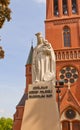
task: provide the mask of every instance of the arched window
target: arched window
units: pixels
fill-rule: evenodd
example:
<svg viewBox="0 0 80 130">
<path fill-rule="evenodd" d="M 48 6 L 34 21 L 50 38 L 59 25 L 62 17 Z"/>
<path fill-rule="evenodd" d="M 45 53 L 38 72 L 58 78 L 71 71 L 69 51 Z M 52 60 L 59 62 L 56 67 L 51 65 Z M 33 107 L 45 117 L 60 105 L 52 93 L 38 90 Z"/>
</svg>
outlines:
<svg viewBox="0 0 80 130">
<path fill-rule="evenodd" d="M 71 46 L 71 42 L 70 31 L 69 27 L 65 26 L 67 27 L 64 27 L 63 32 L 64 43 L 64 47 L 70 47 Z"/>
<path fill-rule="evenodd" d="M 72 0 L 72 13 L 75 14 L 77 13 L 77 5 L 76 0 Z"/>
<path fill-rule="evenodd" d="M 68 9 L 67 0 L 62 0 L 63 6 L 63 13 L 64 15 L 68 15 Z"/>
<path fill-rule="evenodd" d="M 54 0 L 54 14 L 55 16 L 59 16 L 58 4 L 58 0 Z"/>
<path fill-rule="evenodd" d="M 61 126 L 62 126 L 62 130 L 80 130 L 80 114 L 77 111 L 71 107 L 70 107 L 68 109 L 67 108 L 65 112 L 63 112 L 63 114 L 61 115 Z M 69 68 L 66 69 L 69 70 Z M 65 117 L 63 118 L 63 117 Z M 63 120 L 64 119 L 64 120 Z"/>
</svg>

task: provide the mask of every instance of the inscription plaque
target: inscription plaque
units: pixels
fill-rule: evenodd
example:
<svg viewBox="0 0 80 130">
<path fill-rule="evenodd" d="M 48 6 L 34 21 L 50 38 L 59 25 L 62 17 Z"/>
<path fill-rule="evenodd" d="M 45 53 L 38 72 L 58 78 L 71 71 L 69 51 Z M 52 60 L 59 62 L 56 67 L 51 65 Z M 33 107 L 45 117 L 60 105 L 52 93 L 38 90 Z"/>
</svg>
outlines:
<svg viewBox="0 0 80 130">
<path fill-rule="evenodd" d="M 33 99 L 36 98 L 51 98 L 53 95 L 53 90 L 52 86 L 46 85 L 32 85 L 34 86 L 30 85 L 32 86 L 29 85 L 28 98 L 28 99 L 33 98 Z"/>
</svg>

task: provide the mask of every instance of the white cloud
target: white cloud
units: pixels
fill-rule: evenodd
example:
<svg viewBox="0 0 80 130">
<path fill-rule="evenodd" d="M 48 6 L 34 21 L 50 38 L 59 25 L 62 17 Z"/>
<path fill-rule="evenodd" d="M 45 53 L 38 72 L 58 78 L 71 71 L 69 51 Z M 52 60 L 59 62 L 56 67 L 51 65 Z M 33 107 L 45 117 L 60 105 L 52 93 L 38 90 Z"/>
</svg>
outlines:
<svg viewBox="0 0 80 130">
<path fill-rule="evenodd" d="M 34 0 L 38 3 L 46 3 L 46 0 Z"/>
</svg>

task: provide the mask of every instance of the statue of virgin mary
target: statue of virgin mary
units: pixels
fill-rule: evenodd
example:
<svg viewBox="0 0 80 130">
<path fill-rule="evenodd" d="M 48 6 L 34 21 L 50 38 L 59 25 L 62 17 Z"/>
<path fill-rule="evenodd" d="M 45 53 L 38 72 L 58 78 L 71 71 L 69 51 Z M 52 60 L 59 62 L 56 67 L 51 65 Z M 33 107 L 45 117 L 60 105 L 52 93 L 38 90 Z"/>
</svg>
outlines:
<svg viewBox="0 0 80 130">
<path fill-rule="evenodd" d="M 44 81 L 48 81 L 55 80 L 56 71 L 56 67 L 55 56 L 54 51 L 50 43 L 42 37 L 41 33 L 34 34 L 37 36 L 37 45 L 34 49 L 33 53 L 32 68 L 32 80 L 33 84 L 35 82 Z"/>
</svg>

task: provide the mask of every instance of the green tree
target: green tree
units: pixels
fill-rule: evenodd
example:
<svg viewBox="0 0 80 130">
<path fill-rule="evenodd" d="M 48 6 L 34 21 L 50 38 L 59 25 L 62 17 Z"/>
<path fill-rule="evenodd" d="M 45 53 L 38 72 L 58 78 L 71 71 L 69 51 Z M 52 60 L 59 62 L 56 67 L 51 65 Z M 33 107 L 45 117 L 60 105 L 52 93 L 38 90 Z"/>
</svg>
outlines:
<svg viewBox="0 0 80 130">
<path fill-rule="evenodd" d="M 14 121 L 10 118 L 6 118 L 2 117 L 0 119 L 0 130 L 12 130 L 13 122 Z"/>
</svg>

